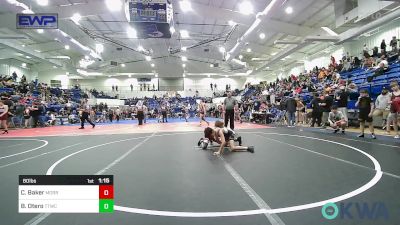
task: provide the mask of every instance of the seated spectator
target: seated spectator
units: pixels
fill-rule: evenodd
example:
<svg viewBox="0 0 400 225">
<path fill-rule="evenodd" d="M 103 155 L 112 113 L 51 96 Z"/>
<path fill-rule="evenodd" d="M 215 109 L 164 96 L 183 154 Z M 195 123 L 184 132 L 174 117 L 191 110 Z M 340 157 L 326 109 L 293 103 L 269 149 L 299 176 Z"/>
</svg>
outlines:
<svg viewBox="0 0 400 225">
<path fill-rule="evenodd" d="M 341 131 L 344 135 L 347 122 L 342 112 L 338 111 L 338 107 L 336 106 L 332 106 L 331 109 L 331 113 L 330 111 L 328 119 L 330 126 L 330 127 L 334 129 L 334 133 L 337 133 L 341 128 Z"/>
</svg>

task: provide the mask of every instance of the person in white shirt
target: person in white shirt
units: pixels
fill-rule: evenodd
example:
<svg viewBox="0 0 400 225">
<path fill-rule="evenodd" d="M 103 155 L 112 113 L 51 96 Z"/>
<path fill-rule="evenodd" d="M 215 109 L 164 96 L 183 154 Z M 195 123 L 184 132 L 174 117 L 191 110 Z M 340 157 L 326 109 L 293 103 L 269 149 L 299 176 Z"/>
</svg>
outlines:
<svg viewBox="0 0 400 225">
<path fill-rule="evenodd" d="M 373 113 L 373 117 L 375 117 L 382 116 L 383 122 L 383 129 L 385 129 L 387 118 L 390 112 L 390 103 L 391 97 L 388 90 L 387 89 L 383 89 L 381 93 L 377 98 L 375 102 L 375 105 L 376 107 Z"/>
<path fill-rule="evenodd" d="M 341 111 L 338 111 L 338 107 L 336 106 L 332 106 L 331 108 L 331 112 L 330 112 L 328 117 L 328 121 L 330 125 L 334 130 L 334 133 L 337 133 L 340 129 L 341 127 L 343 135 L 345 133 L 345 129 L 347 124 L 345 117 Z"/>
</svg>

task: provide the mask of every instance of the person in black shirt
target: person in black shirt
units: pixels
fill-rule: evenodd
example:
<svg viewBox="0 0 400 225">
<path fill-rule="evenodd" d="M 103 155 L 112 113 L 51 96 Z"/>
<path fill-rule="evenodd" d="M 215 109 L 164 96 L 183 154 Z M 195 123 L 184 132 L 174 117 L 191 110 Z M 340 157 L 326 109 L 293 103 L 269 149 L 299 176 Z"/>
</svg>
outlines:
<svg viewBox="0 0 400 225">
<path fill-rule="evenodd" d="M 287 114 L 288 123 L 288 127 L 294 127 L 295 123 L 295 115 L 297 106 L 297 102 L 296 101 L 293 97 L 294 96 L 290 96 L 286 101 L 285 103 Z"/>
<path fill-rule="evenodd" d="M 329 92 L 325 91 L 324 92 L 324 96 L 322 96 L 320 105 L 322 108 L 322 124 L 323 128 L 326 128 L 326 124 L 327 124 L 330 111 L 334 101 L 333 102 L 333 98 L 329 95 Z"/>
<path fill-rule="evenodd" d="M 320 106 L 321 101 L 317 93 L 316 94 L 315 92 L 314 97 L 310 104 L 311 104 L 312 111 L 311 116 L 312 118 L 311 127 L 315 127 L 314 126 L 316 122 L 319 128 L 321 125 L 322 110 Z"/>
<path fill-rule="evenodd" d="M 346 121 L 348 121 L 348 108 L 347 110 L 349 94 L 348 91 L 345 90 L 345 86 L 340 86 L 340 91 L 337 95 L 336 99 L 338 102 L 338 111 L 342 112 L 343 116 L 344 116 Z"/>
<path fill-rule="evenodd" d="M 374 104 L 372 100 L 369 95 L 367 90 L 361 90 L 360 92 L 360 96 L 357 101 L 355 105 L 359 108 L 359 117 L 361 133 L 358 137 L 362 138 L 364 137 L 365 123 L 366 122 L 368 122 L 369 128 L 371 133 L 371 137 L 372 139 L 376 139 L 376 137 L 374 133 L 374 128 L 372 122 L 373 122 L 373 118 L 372 117 L 374 108 Z"/>
<path fill-rule="evenodd" d="M 38 102 L 34 102 L 31 108 L 30 109 L 30 115 L 32 119 L 32 128 L 36 128 L 39 121 L 39 117 L 42 112 L 42 108 L 40 106 Z"/>
</svg>

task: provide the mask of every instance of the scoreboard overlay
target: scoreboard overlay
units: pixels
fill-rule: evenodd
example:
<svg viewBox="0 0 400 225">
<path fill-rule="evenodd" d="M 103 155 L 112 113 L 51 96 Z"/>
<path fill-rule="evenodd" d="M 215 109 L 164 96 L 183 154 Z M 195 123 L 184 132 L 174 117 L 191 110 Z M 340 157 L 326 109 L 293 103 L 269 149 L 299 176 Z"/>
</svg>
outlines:
<svg viewBox="0 0 400 225">
<path fill-rule="evenodd" d="M 113 175 L 19 175 L 18 197 L 18 207 L 19 213 L 112 213 L 114 210 L 114 188 Z"/>
</svg>

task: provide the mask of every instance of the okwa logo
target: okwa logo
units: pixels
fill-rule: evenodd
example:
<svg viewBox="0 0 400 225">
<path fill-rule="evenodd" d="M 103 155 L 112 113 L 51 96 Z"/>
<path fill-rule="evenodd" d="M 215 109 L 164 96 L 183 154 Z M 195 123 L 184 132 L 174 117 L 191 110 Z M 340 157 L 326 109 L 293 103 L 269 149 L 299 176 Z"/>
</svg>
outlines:
<svg viewBox="0 0 400 225">
<path fill-rule="evenodd" d="M 359 220 L 389 220 L 389 212 L 385 204 L 381 202 L 368 203 L 364 202 L 360 203 L 361 202 L 347 202 L 345 203 L 338 203 L 338 205 L 334 203 L 328 203 L 323 206 L 321 211 L 324 218 L 330 220 L 338 219 Z"/>
</svg>

